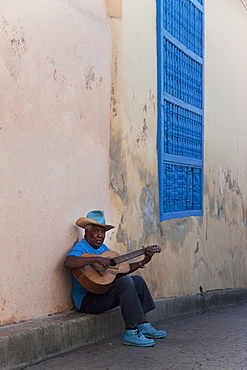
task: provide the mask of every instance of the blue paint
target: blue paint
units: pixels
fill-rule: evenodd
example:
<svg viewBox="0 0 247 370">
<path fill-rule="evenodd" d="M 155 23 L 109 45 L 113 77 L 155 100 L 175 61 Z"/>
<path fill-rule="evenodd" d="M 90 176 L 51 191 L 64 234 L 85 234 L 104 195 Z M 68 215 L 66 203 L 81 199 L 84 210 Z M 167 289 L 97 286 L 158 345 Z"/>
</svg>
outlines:
<svg viewBox="0 0 247 370">
<path fill-rule="evenodd" d="M 204 15 L 203 0 L 157 0 L 157 36 L 158 58 L 158 90 L 159 110 L 158 133 L 160 208 L 161 221 L 172 218 L 196 216 L 202 216 L 203 212 L 203 151 L 204 147 L 203 138 L 204 105 L 203 100 L 204 74 Z"/>
</svg>

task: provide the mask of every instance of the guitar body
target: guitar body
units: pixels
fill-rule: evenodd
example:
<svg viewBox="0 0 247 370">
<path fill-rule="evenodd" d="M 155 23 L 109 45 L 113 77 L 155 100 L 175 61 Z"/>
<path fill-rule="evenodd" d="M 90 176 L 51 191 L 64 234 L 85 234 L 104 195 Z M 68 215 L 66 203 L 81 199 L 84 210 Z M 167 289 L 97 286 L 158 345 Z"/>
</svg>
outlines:
<svg viewBox="0 0 247 370">
<path fill-rule="evenodd" d="M 102 294 L 106 292 L 110 289 L 111 284 L 115 279 L 117 274 L 122 273 L 128 273 L 130 269 L 129 263 L 126 261 L 122 261 L 124 262 L 118 263 L 114 266 L 109 266 L 108 268 L 104 268 L 103 266 L 98 264 L 88 265 L 78 268 L 72 269 L 72 273 L 83 286 L 90 291 L 97 294 Z M 112 259 L 119 257 L 118 253 L 114 251 L 107 251 L 103 253 L 99 257 L 104 257 Z M 100 255 L 89 254 L 83 254 L 83 257 L 98 257 Z"/>
<path fill-rule="evenodd" d="M 128 253 L 124 255 L 120 256 L 117 252 L 109 250 L 101 254 L 100 256 L 108 258 L 113 262 L 110 266 L 106 268 L 96 263 L 91 264 L 78 268 L 72 269 L 72 272 L 76 279 L 87 289 L 91 292 L 98 294 L 103 294 L 107 292 L 110 288 L 111 284 L 115 279 L 118 274 L 124 274 L 128 273 L 130 269 L 130 265 L 127 261 L 133 258 L 135 258 L 145 253 L 145 248 Z M 155 245 L 148 247 L 152 249 L 153 253 L 157 253 L 161 252 L 161 247 Z M 83 254 L 83 257 L 98 257 L 100 255 L 88 254 Z"/>
</svg>

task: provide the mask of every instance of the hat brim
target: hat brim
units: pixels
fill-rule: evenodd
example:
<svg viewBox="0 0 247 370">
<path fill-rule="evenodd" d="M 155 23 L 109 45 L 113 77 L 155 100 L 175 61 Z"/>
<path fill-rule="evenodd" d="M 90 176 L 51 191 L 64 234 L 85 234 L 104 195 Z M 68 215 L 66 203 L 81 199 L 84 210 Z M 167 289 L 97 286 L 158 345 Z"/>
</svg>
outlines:
<svg viewBox="0 0 247 370">
<path fill-rule="evenodd" d="M 111 225 L 101 224 L 90 218 L 85 217 L 81 217 L 83 218 L 79 218 L 76 222 L 76 225 L 82 228 L 84 228 L 88 225 L 94 225 L 102 227 L 107 231 L 114 228 L 116 226 Z"/>
</svg>

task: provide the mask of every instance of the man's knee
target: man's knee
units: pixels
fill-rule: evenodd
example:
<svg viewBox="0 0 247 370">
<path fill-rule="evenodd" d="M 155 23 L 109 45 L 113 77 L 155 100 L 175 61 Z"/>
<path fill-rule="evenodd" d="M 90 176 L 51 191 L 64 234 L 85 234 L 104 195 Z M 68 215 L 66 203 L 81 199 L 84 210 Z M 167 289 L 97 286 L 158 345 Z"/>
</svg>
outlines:
<svg viewBox="0 0 247 370">
<path fill-rule="evenodd" d="M 114 283 L 117 286 L 122 290 L 127 289 L 143 289 L 146 284 L 145 280 L 140 276 L 139 275 L 136 275 L 132 276 L 123 276 L 115 280 Z"/>
<path fill-rule="evenodd" d="M 146 284 L 146 283 L 143 277 L 139 275 L 135 275 L 130 277 L 133 279 L 135 285 L 140 284 Z"/>
<path fill-rule="evenodd" d="M 128 276 L 123 276 L 120 278 L 116 280 L 119 280 L 120 283 L 126 285 L 133 285 L 133 282 L 132 277 Z"/>
</svg>

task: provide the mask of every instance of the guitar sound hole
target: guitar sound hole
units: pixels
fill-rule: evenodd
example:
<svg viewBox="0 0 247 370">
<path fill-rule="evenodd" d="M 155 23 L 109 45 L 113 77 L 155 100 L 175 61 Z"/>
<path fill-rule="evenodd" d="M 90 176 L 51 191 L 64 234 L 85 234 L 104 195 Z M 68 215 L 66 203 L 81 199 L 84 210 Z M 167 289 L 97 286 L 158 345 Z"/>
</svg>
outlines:
<svg viewBox="0 0 247 370">
<path fill-rule="evenodd" d="M 110 259 L 110 266 L 116 266 L 116 261 L 114 259 Z"/>
</svg>

